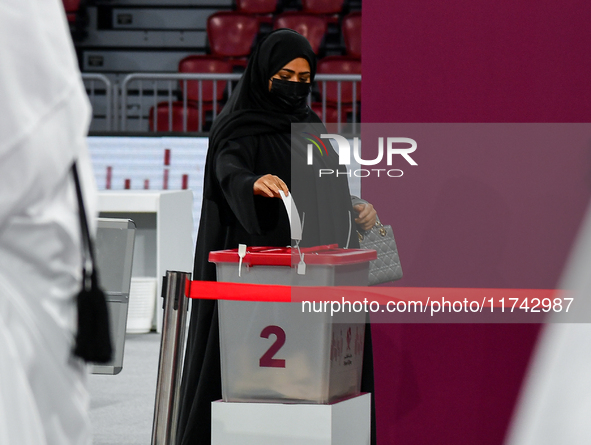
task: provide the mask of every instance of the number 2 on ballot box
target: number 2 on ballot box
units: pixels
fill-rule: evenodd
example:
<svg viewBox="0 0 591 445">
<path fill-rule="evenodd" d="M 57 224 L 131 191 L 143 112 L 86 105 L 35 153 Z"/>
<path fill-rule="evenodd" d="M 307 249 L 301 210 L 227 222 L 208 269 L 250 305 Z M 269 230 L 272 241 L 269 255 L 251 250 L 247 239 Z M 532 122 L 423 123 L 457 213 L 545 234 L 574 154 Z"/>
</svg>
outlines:
<svg viewBox="0 0 591 445">
<path fill-rule="evenodd" d="M 274 325 L 268 325 L 261 332 L 260 337 L 268 339 L 271 335 L 275 335 L 276 339 L 274 343 L 269 348 L 261 357 L 259 361 L 259 367 L 285 368 L 285 359 L 278 359 L 274 358 L 275 355 L 285 343 L 286 335 L 285 331 L 281 327 Z"/>
</svg>

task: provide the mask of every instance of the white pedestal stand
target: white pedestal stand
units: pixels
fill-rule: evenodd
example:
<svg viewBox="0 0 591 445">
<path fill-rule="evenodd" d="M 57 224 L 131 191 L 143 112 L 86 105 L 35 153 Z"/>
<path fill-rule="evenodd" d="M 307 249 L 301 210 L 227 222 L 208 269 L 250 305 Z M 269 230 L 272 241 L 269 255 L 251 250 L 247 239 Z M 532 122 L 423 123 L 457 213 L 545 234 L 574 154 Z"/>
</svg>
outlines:
<svg viewBox="0 0 591 445">
<path fill-rule="evenodd" d="M 218 401 L 212 403 L 212 445 L 368 445 L 370 441 L 370 394 L 363 394 L 343 401 L 328 405 L 264 403 L 234 403 Z"/>
</svg>

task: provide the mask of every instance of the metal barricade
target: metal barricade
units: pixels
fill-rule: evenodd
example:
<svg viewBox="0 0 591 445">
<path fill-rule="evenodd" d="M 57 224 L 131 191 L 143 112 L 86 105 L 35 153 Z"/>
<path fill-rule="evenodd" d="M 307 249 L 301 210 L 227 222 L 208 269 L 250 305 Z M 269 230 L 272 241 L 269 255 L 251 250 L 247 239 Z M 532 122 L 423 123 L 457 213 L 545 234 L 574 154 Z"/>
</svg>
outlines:
<svg viewBox="0 0 591 445">
<path fill-rule="evenodd" d="M 191 275 L 185 272 L 167 271 L 167 275 L 163 281 L 164 312 L 155 405 L 152 438 L 152 445 L 171 445 L 176 443 L 176 433 L 179 411 L 179 396 L 185 345 L 186 319 L 189 300 L 185 296 L 185 286 Z"/>
<path fill-rule="evenodd" d="M 101 116 L 95 112 L 97 105 L 97 92 L 98 88 L 95 87 L 95 82 L 97 82 L 104 85 L 105 97 L 105 131 L 111 131 L 112 129 L 113 94 L 113 87 L 111 82 L 105 75 L 96 73 L 82 73 L 82 78 L 91 104 L 93 108 L 93 118 Z"/>
<path fill-rule="evenodd" d="M 181 73 L 171 74 L 143 73 L 132 73 L 125 77 L 121 84 L 121 130 L 127 132 L 128 108 L 131 86 L 134 86 L 137 92 L 140 109 L 138 115 L 140 132 L 143 118 L 142 99 L 145 90 L 149 90 L 154 99 L 152 106 L 154 111 L 152 130 L 158 128 L 158 102 L 159 82 L 166 82 L 166 86 L 168 106 L 168 129 L 172 131 L 173 121 L 172 107 L 174 94 L 177 89 L 172 87 L 177 81 L 182 82 L 183 122 L 183 132 L 187 132 L 187 111 L 189 106 L 187 95 L 187 81 L 198 81 L 199 92 L 201 93 L 203 81 L 212 81 L 214 90 L 213 97 L 213 113 L 215 118 L 218 106 L 217 93 L 217 82 L 228 81 L 228 95 L 232 94 L 232 81 L 238 81 L 242 75 L 238 74 Z M 203 107 L 202 94 L 199 94 L 197 103 L 198 113 L 198 132 L 203 131 Z M 152 88 L 144 88 L 143 80 L 150 82 Z"/>
<path fill-rule="evenodd" d="M 182 132 L 188 132 L 188 110 L 190 106 L 187 94 L 187 81 L 198 81 L 198 89 L 197 112 L 198 120 L 197 131 L 202 132 L 204 128 L 202 90 L 204 81 L 213 81 L 213 104 L 212 111 L 214 119 L 218 111 L 218 82 L 227 82 L 228 88 L 228 98 L 232 93 L 232 83 L 240 80 L 241 74 L 189 73 L 133 73 L 126 76 L 121 83 L 121 106 L 120 127 L 121 131 L 130 131 L 129 124 L 129 115 L 130 97 L 137 97 L 138 106 L 136 131 L 146 131 L 142 124 L 145 120 L 144 97 L 152 96 L 151 106 L 153 111 L 150 132 L 158 129 L 158 113 L 159 95 L 163 92 L 164 104 L 168 105 L 168 132 L 173 130 L 173 103 L 178 103 L 174 96 L 181 96 L 182 106 Z M 361 74 L 319 74 L 314 78 L 317 85 L 317 93 L 321 98 L 320 118 L 326 123 L 327 109 L 331 107 L 336 108 L 338 129 L 339 133 L 346 122 L 342 121 L 343 112 L 345 105 L 350 108 L 352 115 L 352 131 L 356 132 L 358 107 L 357 94 L 361 79 Z M 326 94 L 329 83 L 337 83 L 337 103 L 327 103 Z M 351 83 L 352 87 L 351 97 L 343 97 L 342 90 L 343 83 Z M 312 106 L 312 93 L 308 99 L 308 104 Z"/>
<path fill-rule="evenodd" d="M 342 113 L 343 103 L 347 103 L 351 104 L 352 110 L 352 133 L 356 133 L 357 129 L 357 88 L 360 87 L 361 78 L 361 74 L 353 74 L 349 75 L 341 74 L 319 74 L 315 76 L 315 81 L 318 85 L 322 101 L 322 112 L 319 116 L 323 122 L 326 122 L 327 98 L 327 84 L 333 81 L 337 83 L 337 126 L 337 131 L 341 132 L 344 123 L 341 119 Z M 342 83 L 352 83 L 352 93 L 350 103 L 342 94 Z M 309 103 L 310 106 L 310 98 Z"/>
</svg>

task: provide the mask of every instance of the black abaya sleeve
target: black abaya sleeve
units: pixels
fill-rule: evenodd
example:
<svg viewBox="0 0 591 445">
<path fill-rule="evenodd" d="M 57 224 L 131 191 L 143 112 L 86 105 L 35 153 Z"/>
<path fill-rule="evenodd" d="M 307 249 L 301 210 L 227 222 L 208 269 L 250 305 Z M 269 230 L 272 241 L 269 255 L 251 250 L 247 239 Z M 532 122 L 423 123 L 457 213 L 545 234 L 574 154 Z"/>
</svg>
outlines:
<svg viewBox="0 0 591 445">
<path fill-rule="evenodd" d="M 244 137 L 227 143 L 216 155 L 214 168 L 217 181 L 222 192 L 224 202 L 223 206 L 228 209 L 221 217 L 226 225 L 231 227 L 235 237 L 234 242 L 240 242 L 252 245 L 289 245 L 289 224 L 280 199 L 253 195 L 253 184 L 264 174 L 272 174 L 281 178 L 289 186 L 290 180 L 289 145 L 282 150 L 279 141 L 256 137 Z"/>
<path fill-rule="evenodd" d="M 215 160 L 215 173 L 226 201 L 231 209 L 234 216 L 249 234 L 261 235 L 261 230 L 255 206 L 255 198 L 253 191 L 254 184 L 262 175 L 254 173 L 255 168 L 257 147 L 255 141 L 251 139 L 252 143 L 246 144 L 235 141 L 229 141 L 217 154 Z"/>
</svg>

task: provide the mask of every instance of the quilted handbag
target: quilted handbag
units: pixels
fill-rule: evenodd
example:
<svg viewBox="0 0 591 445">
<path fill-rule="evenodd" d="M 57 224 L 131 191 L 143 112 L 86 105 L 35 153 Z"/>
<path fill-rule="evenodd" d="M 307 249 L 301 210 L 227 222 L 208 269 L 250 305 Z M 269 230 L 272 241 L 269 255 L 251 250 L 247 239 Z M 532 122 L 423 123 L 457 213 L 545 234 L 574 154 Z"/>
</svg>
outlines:
<svg viewBox="0 0 591 445">
<path fill-rule="evenodd" d="M 369 271 L 368 285 L 374 285 L 401 279 L 403 275 L 399 255 L 393 233 L 392 227 L 388 225 L 384 226 L 377 217 L 375 225 L 368 231 L 357 230 L 361 249 L 377 250 L 377 259 L 370 262 Z M 351 196 L 353 206 L 360 204 L 367 204 L 368 202 L 355 196 Z"/>
<path fill-rule="evenodd" d="M 358 231 L 360 247 L 363 249 L 377 250 L 377 259 L 370 262 L 369 269 L 368 285 L 374 285 L 401 279 L 403 275 L 399 256 L 391 225 L 385 226 L 378 220 L 374 226 L 368 231 Z"/>
</svg>

